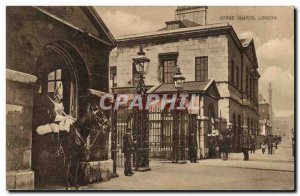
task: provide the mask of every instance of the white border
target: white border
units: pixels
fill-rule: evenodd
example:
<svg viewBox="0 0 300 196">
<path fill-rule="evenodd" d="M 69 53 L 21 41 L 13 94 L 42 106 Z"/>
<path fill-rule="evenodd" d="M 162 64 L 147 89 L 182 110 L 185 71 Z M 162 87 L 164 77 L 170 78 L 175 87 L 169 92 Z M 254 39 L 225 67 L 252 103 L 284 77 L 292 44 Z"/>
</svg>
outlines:
<svg viewBox="0 0 300 196">
<path fill-rule="evenodd" d="M 6 6 L 11 5 L 87 5 L 110 6 L 145 6 L 149 5 L 154 6 L 166 6 L 170 5 L 174 6 L 181 5 L 199 5 L 218 6 L 216 5 L 225 6 L 290 6 L 294 5 L 296 8 L 300 8 L 300 1 L 292 0 L 286 0 L 282 1 L 276 0 L 253 0 L 249 1 L 233 0 L 216 0 L 212 1 L 206 0 L 192 0 L 186 1 L 180 0 L 163 0 L 165 1 L 157 0 L 113 0 L 106 1 L 92 0 L 54 0 L 50 1 L 30 0 L 25 1 L 23 0 L 2 0 L 0 3 L 0 17 L 2 21 L 0 22 L 1 32 L 0 40 L 3 47 L 0 47 L 1 52 L 2 56 L 1 60 L 2 62 L 2 69 L 0 69 L 0 90 L 1 88 L 0 103 L 1 103 L 0 108 L 3 108 L 0 114 L 1 138 L 0 137 L 1 145 L 1 149 L 0 154 L 2 158 L 0 160 L 1 169 L 0 170 L 1 174 L 0 183 L 1 194 L 6 195 L 10 194 L 6 190 L 6 171 L 5 173 L 6 161 L 5 155 L 6 149 L 5 141 L 6 135 L 6 127 L 5 123 L 6 119 L 5 112 L 6 104 L 6 96 L 5 75 L 6 61 L 5 48 L 6 42 L 5 38 L 6 34 L 6 21 L 5 12 Z M 96 194 L 106 195 L 109 193 L 97 193 Z M 61 195 L 64 193 L 54 193 L 57 195 Z M 162 193 L 153 193 L 157 195 L 162 195 Z M 299 67 L 296 74 L 299 76 Z M 220 193 L 218 193 L 208 194 L 211 195 L 216 195 Z M 299 26 L 299 20 L 297 20 L 297 26 Z M 299 50 L 297 50 L 297 56 L 299 56 Z M 299 36 L 299 32 L 295 35 L 295 36 Z M 298 85 L 297 91 L 299 91 L 299 83 Z M 80 195 L 87 194 L 85 193 L 80 193 Z M 257 194 L 265 194 L 263 193 L 254 193 Z M 299 114 L 297 120 L 299 120 Z M 38 193 L 39 195 L 44 193 Z M 205 194 L 204 192 L 199 194 Z M 15 194 L 19 195 L 20 193 Z"/>
</svg>

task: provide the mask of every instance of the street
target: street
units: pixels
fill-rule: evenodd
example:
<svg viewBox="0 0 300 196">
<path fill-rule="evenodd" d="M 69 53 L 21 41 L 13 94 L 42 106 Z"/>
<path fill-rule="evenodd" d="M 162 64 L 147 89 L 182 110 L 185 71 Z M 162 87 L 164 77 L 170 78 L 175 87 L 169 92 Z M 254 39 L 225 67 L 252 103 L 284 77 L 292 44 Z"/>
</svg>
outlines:
<svg viewBox="0 0 300 196">
<path fill-rule="evenodd" d="M 107 182 L 99 183 L 81 187 L 82 190 L 292 190 L 294 187 L 294 160 L 292 156 L 292 149 L 290 142 L 282 142 L 276 151 L 274 155 L 263 154 L 259 148 L 254 154 L 250 154 L 250 161 L 243 161 L 243 157 L 242 153 L 231 153 L 227 162 L 220 159 L 213 159 L 201 160 L 197 163 L 178 164 L 173 164 L 169 162 L 160 162 L 152 160 L 150 164 L 152 170 L 147 172 L 137 172 L 131 177 L 124 176 L 122 168 L 118 168 L 118 173 L 120 177 L 112 179 Z"/>
</svg>

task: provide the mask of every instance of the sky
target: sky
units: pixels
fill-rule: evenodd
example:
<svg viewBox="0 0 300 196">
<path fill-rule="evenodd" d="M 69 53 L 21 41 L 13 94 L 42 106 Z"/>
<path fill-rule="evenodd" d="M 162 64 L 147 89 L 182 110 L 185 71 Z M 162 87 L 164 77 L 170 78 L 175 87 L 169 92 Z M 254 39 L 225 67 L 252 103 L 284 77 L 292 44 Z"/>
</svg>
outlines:
<svg viewBox="0 0 300 196">
<path fill-rule="evenodd" d="M 207 23 L 210 24 L 224 22 L 229 22 L 233 27 L 240 38 L 252 37 L 254 40 L 259 66 L 259 72 L 261 76 L 259 80 L 259 92 L 268 100 L 268 86 L 271 81 L 273 90 L 273 110 L 276 116 L 290 117 L 294 115 L 294 14 L 293 7 L 256 7 L 252 6 L 244 7 L 213 7 L 209 6 L 207 12 Z M 174 19 L 176 7 L 95 7 L 97 11 L 113 35 L 117 38 L 121 35 L 155 31 L 165 26 L 165 22 Z M 256 20 L 237 20 L 237 16 L 248 16 L 255 17 Z M 272 16 L 272 20 L 258 20 L 263 16 Z M 223 19 L 222 16 L 234 16 L 234 20 Z"/>
</svg>

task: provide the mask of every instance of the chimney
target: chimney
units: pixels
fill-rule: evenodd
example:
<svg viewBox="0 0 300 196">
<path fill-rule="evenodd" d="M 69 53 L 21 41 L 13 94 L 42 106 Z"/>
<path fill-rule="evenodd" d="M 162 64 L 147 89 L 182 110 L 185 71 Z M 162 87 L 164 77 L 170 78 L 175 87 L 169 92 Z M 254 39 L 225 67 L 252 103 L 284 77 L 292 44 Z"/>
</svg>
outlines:
<svg viewBox="0 0 300 196">
<path fill-rule="evenodd" d="M 179 20 L 184 21 L 182 20 L 187 20 L 191 21 L 200 25 L 206 25 L 207 23 L 207 6 L 179 6 L 176 10 L 175 20 Z"/>
</svg>

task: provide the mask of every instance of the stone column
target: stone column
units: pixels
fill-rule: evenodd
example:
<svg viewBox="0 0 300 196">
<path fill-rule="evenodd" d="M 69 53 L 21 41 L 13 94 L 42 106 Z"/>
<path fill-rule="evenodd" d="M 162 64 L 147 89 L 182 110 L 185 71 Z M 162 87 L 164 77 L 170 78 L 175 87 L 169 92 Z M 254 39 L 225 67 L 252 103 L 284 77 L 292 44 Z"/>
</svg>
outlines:
<svg viewBox="0 0 300 196">
<path fill-rule="evenodd" d="M 6 184 L 8 190 L 34 190 L 34 174 L 31 163 L 32 157 L 32 132 L 33 96 L 34 86 L 37 80 L 37 76 L 30 75 L 22 72 L 6 69 L 6 93 L 7 91 L 6 100 L 6 134 L 7 138 L 6 145 Z"/>
</svg>

